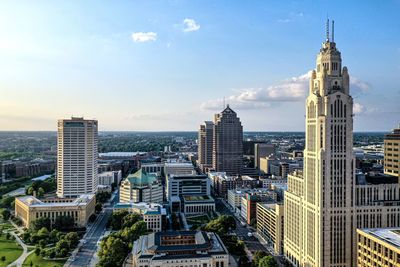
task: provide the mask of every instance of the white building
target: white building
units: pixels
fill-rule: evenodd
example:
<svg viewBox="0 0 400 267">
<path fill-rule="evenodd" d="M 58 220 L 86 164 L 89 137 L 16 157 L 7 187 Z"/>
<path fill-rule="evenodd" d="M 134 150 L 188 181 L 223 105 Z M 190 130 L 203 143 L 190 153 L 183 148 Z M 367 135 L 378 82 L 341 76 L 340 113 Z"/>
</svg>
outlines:
<svg viewBox="0 0 400 267">
<path fill-rule="evenodd" d="M 120 191 L 120 202 L 132 202 L 136 203 L 140 202 L 157 203 L 162 204 L 163 200 L 163 186 L 160 179 L 158 179 L 156 175 L 147 173 L 140 169 L 140 170 L 133 174 L 129 175 L 126 179 L 121 182 Z"/>
<path fill-rule="evenodd" d="M 195 172 L 193 164 L 188 162 L 166 162 L 164 165 L 164 173 L 165 177 L 172 175 L 189 175 L 194 173 Z"/>
<path fill-rule="evenodd" d="M 147 203 L 143 202 L 137 203 L 132 202 L 128 203 L 117 203 L 114 207 L 114 209 L 126 209 L 132 213 L 137 213 L 142 215 L 143 219 L 147 226 L 147 229 L 151 230 L 154 232 L 162 231 L 164 219 L 166 216 L 166 210 L 160 204 L 154 203 Z"/>
<path fill-rule="evenodd" d="M 72 117 L 71 119 L 63 119 L 58 121 L 57 152 L 57 197 L 76 197 L 83 194 L 89 194 L 96 193 L 98 182 L 98 171 L 97 167 L 98 155 L 98 124 L 97 120 L 86 120 L 79 118 Z"/>
<path fill-rule="evenodd" d="M 228 190 L 228 203 L 235 211 L 240 210 L 241 204 L 241 199 L 242 197 L 245 193 L 246 192 L 242 190 L 244 189 L 231 189 L 233 190 Z"/>
<path fill-rule="evenodd" d="M 120 170 L 118 171 L 113 171 L 105 172 L 98 174 L 98 184 L 100 185 L 111 186 L 114 182 L 117 186 L 118 185 L 122 178 L 122 171 Z"/>
</svg>

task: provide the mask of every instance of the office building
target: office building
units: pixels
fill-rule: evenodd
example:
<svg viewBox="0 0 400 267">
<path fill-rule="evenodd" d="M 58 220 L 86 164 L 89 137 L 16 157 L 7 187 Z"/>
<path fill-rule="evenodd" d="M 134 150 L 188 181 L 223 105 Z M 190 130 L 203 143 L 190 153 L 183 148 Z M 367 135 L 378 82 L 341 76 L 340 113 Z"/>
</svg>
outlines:
<svg viewBox="0 0 400 267">
<path fill-rule="evenodd" d="M 214 122 L 213 155 L 213 170 L 219 172 L 225 172 L 229 175 L 241 175 L 243 167 L 243 128 L 237 114 L 228 106 L 220 113 L 215 115 Z"/>
<path fill-rule="evenodd" d="M 158 177 L 159 176 L 163 176 L 162 175 L 164 171 L 164 163 L 142 163 L 141 165 L 141 169 L 147 173 L 156 173 Z"/>
<path fill-rule="evenodd" d="M 260 169 L 260 159 L 263 158 L 268 157 L 272 155 L 275 155 L 276 151 L 275 145 L 273 144 L 261 143 L 257 143 L 255 144 L 254 153 L 254 164 L 255 168 Z"/>
<path fill-rule="evenodd" d="M 53 224 L 58 216 L 69 216 L 73 218 L 74 222 L 74 227 L 85 227 L 90 217 L 95 211 L 95 194 L 86 194 L 74 199 L 72 198 L 49 198 L 44 200 L 40 200 L 33 196 L 16 197 L 15 202 L 15 216 L 21 220 L 25 228 L 29 228 L 34 220 L 44 217 L 50 218 L 51 222 Z"/>
<path fill-rule="evenodd" d="M 113 184 L 118 185 L 122 178 L 122 171 L 120 170 L 118 171 L 111 171 L 105 172 L 98 174 L 98 183 L 99 185 L 110 186 Z"/>
<path fill-rule="evenodd" d="M 283 255 L 284 221 L 284 211 L 282 203 L 278 204 L 278 203 L 269 204 L 265 203 L 257 203 L 257 210 L 256 214 L 257 222 L 257 232 L 268 245 L 273 248 L 274 252 L 279 255 Z"/>
<path fill-rule="evenodd" d="M 171 175 L 167 177 L 166 190 L 167 195 L 167 199 L 169 203 L 171 211 L 175 212 L 192 213 L 203 213 L 215 210 L 215 203 L 214 199 L 210 196 L 210 181 L 206 175 L 197 175 L 194 174 L 190 175 Z"/>
<path fill-rule="evenodd" d="M 200 125 L 198 136 L 198 164 L 202 170 L 203 170 L 208 167 L 212 167 L 213 149 L 213 137 L 214 123 L 211 121 L 205 121 L 204 123 Z"/>
<path fill-rule="evenodd" d="M 160 179 L 154 174 L 147 173 L 141 169 L 134 173 L 135 174 L 130 174 L 126 179 L 121 182 L 120 189 L 120 202 L 130 202 L 137 203 L 141 202 L 156 203 L 163 204 L 163 186 Z"/>
<path fill-rule="evenodd" d="M 216 233 L 212 233 L 200 231 L 177 231 L 175 232 L 157 232 L 142 236 L 134 242 L 133 246 L 132 253 L 126 262 L 125 267 L 161 267 L 159 266 L 168 267 L 229 267 L 229 254 L 224 244 Z"/>
<path fill-rule="evenodd" d="M 278 159 L 274 156 L 266 156 L 268 157 L 260 158 L 259 163 L 260 163 L 259 168 L 260 171 L 265 174 L 271 174 L 271 165 L 275 165 L 279 164 L 279 159 Z"/>
<path fill-rule="evenodd" d="M 374 229 L 357 229 L 357 266 L 363 266 L 367 267 L 380 266 L 395 267 L 400 266 L 400 228 L 376 228 Z"/>
<path fill-rule="evenodd" d="M 164 173 L 166 177 L 172 175 L 191 175 L 191 174 L 195 173 L 194 167 L 192 163 L 188 162 L 166 162 L 164 165 Z"/>
<path fill-rule="evenodd" d="M 57 197 L 76 197 L 83 194 L 87 194 L 96 193 L 98 182 L 98 168 L 97 164 L 98 158 L 98 124 L 97 120 L 85 120 L 81 118 L 72 117 L 71 119 L 62 119 L 58 121 L 57 150 Z"/>
<path fill-rule="evenodd" d="M 118 203 L 114 206 L 114 210 L 120 210 L 122 209 L 127 210 L 131 213 L 137 213 L 143 216 L 143 221 L 146 223 L 147 229 L 151 230 L 154 232 L 162 231 L 165 227 L 166 223 L 166 211 L 162 205 L 154 203 L 147 203 L 143 202 L 137 203 L 132 202 L 128 203 L 122 202 Z"/>
<path fill-rule="evenodd" d="M 393 130 L 393 132 L 385 135 L 384 144 L 384 173 L 393 176 L 400 178 L 400 125 L 399 128 Z"/>
<path fill-rule="evenodd" d="M 400 226 L 400 189 L 399 184 L 368 184 L 360 185 L 356 184 L 353 147 L 353 100 L 349 91 L 349 76 L 347 68 L 342 66 L 341 54 L 337 48 L 333 38 L 328 35 L 317 57 L 316 70 L 312 71 L 310 80 L 309 95 L 306 101 L 306 131 L 303 172 L 298 171 L 294 174 L 288 176 L 288 189 L 285 193 L 284 202 L 284 254 L 291 264 L 297 266 L 337 266 L 346 267 L 355 266 L 357 261 L 357 239 L 356 228 L 371 228 L 394 227 Z"/>
</svg>

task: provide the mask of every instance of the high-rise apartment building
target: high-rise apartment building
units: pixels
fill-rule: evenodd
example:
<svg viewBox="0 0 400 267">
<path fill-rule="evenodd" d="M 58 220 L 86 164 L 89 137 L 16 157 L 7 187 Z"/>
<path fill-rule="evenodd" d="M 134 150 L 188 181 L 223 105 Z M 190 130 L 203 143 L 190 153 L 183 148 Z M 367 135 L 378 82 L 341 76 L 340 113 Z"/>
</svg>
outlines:
<svg viewBox="0 0 400 267">
<path fill-rule="evenodd" d="M 199 166 L 203 169 L 206 167 L 211 167 L 212 165 L 213 149 L 213 135 L 214 123 L 211 121 L 205 121 L 204 123 L 200 125 L 198 136 L 198 162 Z"/>
<path fill-rule="evenodd" d="M 393 132 L 385 135 L 384 144 L 384 173 L 390 175 L 395 176 L 400 178 L 400 125 L 399 128 L 393 130 Z"/>
<path fill-rule="evenodd" d="M 98 124 L 97 120 L 86 120 L 82 118 L 73 117 L 70 119 L 62 119 L 58 121 L 57 152 L 57 197 L 76 197 L 82 194 L 90 194 L 96 192 L 98 183 Z"/>
<path fill-rule="evenodd" d="M 353 100 L 349 91 L 349 76 L 347 68 L 342 66 L 341 54 L 336 47 L 333 37 L 328 35 L 317 57 L 316 68 L 311 74 L 309 90 L 309 95 L 306 101 L 306 141 L 304 153 L 304 164 L 303 171 L 288 176 L 288 188 L 284 200 L 284 252 L 287 259 L 295 266 L 328 266 L 345 267 L 356 266 L 356 249 L 357 239 L 356 228 L 368 228 L 395 227 L 400 225 L 400 188 L 398 183 L 392 184 L 366 184 L 360 185 L 356 183 L 353 148 Z"/>
<path fill-rule="evenodd" d="M 238 175 L 242 174 L 243 166 L 243 128 L 239 118 L 238 118 L 236 113 L 228 106 L 220 113 L 215 115 L 214 121 L 213 156 L 213 169 L 218 172 L 225 172 L 229 175 Z"/>
</svg>

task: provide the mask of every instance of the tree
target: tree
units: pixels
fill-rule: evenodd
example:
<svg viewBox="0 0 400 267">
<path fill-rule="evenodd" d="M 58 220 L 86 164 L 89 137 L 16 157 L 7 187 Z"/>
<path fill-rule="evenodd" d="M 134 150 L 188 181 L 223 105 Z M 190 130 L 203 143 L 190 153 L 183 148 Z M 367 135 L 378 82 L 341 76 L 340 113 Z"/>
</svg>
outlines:
<svg viewBox="0 0 400 267">
<path fill-rule="evenodd" d="M 1 214 L 4 220 L 8 220 L 10 218 L 11 214 L 9 210 L 7 209 L 3 209 L 5 210 L 2 210 Z"/>
<path fill-rule="evenodd" d="M 7 231 L 6 238 L 8 241 L 11 237 L 10 233 L 8 232 Z"/>
<path fill-rule="evenodd" d="M 96 213 L 100 213 L 102 209 L 103 205 L 100 203 L 96 203 L 95 206 L 95 211 Z"/>
<path fill-rule="evenodd" d="M 67 215 L 67 216 L 62 215 L 57 217 L 56 218 L 54 222 L 53 228 L 59 230 L 69 230 L 73 228 L 74 228 L 75 223 L 74 222 L 74 218 L 70 216 Z"/>
<path fill-rule="evenodd" d="M 39 256 L 41 251 L 42 250 L 38 247 L 36 247 L 34 252 L 36 256 Z"/>
<path fill-rule="evenodd" d="M 141 218 L 140 214 L 136 213 L 132 213 L 127 215 L 122 219 L 122 228 L 129 227 L 130 227 L 136 223 L 137 222 L 141 220 Z"/>
<path fill-rule="evenodd" d="M 129 244 L 136 240 L 142 235 L 144 235 L 147 231 L 147 226 L 145 222 L 143 221 L 139 221 L 130 227 L 127 227 L 122 230 L 121 237 L 125 242 Z"/>
<path fill-rule="evenodd" d="M 38 244 L 41 249 L 42 247 L 42 249 L 46 247 L 47 243 L 45 239 L 41 239 L 43 240 L 40 240 Z"/>
<path fill-rule="evenodd" d="M 264 256 L 259 262 L 259 263 L 258 267 L 276 267 L 278 266 L 276 260 L 271 256 Z"/>
<path fill-rule="evenodd" d="M 59 240 L 58 237 L 59 231 L 56 229 L 53 229 L 49 234 L 49 238 L 51 243 L 52 242 L 54 243 L 58 241 Z"/>
<path fill-rule="evenodd" d="M 258 267 L 257 266 L 259 265 L 259 262 L 261 259 L 262 258 L 268 255 L 270 255 L 265 251 L 260 250 L 255 252 L 253 258 L 254 266 Z"/>
<path fill-rule="evenodd" d="M 1 261 L 4 261 L 2 262 L 6 261 L 6 257 L 4 256 L 3 256 L 1 257 Z"/>
<path fill-rule="evenodd" d="M 68 241 L 67 241 L 63 239 L 59 240 L 61 241 L 58 241 L 55 247 L 56 247 L 57 254 L 61 257 L 65 257 L 66 255 L 67 254 L 63 252 L 66 251 L 68 254 L 69 249 L 70 249 Z"/>
<path fill-rule="evenodd" d="M 88 220 L 89 222 L 93 223 L 96 219 L 96 215 L 95 214 L 91 214 Z"/>
<path fill-rule="evenodd" d="M 106 238 L 100 243 L 100 249 L 98 253 L 99 259 L 98 266 L 102 267 L 121 266 L 126 256 L 129 252 L 129 246 L 125 243 L 119 238 L 111 235 Z"/>
<path fill-rule="evenodd" d="M 112 215 L 110 217 L 108 222 L 108 226 L 112 228 L 114 230 L 120 230 L 122 227 L 122 219 L 130 213 L 128 211 L 124 209 L 125 210 L 119 210 L 113 211 Z"/>
<path fill-rule="evenodd" d="M 48 229 L 49 230 L 51 226 L 51 223 L 50 218 L 46 217 L 41 217 L 35 220 L 31 223 L 32 228 L 37 231 L 38 230 L 42 229 L 44 227 Z"/>
<path fill-rule="evenodd" d="M 41 197 L 45 194 L 45 190 L 41 187 L 40 187 L 37 192 L 37 196 L 40 197 Z"/>
<path fill-rule="evenodd" d="M 215 232 L 219 235 L 225 235 L 231 230 L 237 229 L 236 228 L 236 223 L 235 219 L 231 216 L 225 215 L 223 215 L 209 222 L 204 228 L 206 231 Z"/>
<path fill-rule="evenodd" d="M 64 241 L 65 240 L 68 242 L 70 250 L 72 248 L 74 248 L 78 245 L 79 241 L 79 234 L 78 236 L 77 232 L 71 232 L 67 233 L 64 237 Z"/>
<path fill-rule="evenodd" d="M 47 228 L 46 227 L 42 227 L 37 233 L 38 236 L 42 238 L 45 238 L 49 236 L 49 232 Z"/>
</svg>

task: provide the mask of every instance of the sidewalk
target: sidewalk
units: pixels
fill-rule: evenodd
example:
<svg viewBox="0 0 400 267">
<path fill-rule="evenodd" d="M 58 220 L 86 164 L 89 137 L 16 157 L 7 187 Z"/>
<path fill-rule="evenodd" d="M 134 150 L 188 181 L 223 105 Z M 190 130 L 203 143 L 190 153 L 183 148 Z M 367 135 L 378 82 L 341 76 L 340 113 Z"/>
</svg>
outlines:
<svg viewBox="0 0 400 267">
<path fill-rule="evenodd" d="M 15 239 L 19 245 L 23 248 L 23 252 L 17 260 L 16 260 L 12 263 L 7 266 L 9 267 L 14 266 L 21 267 L 24 262 L 29 255 L 35 251 L 33 250 L 29 252 L 28 251 L 28 247 L 18 236 L 15 232 L 10 232 L 15 238 Z"/>
</svg>

